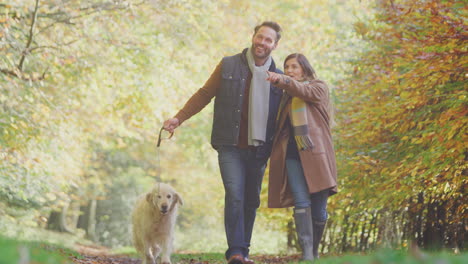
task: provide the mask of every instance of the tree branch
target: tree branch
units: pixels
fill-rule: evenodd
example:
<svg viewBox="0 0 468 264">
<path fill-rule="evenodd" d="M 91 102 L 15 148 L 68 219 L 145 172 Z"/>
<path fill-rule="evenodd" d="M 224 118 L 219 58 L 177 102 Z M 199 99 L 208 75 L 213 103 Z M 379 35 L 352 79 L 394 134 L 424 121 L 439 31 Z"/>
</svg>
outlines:
<svg viewBox="0 0 468 264">
<path fill-rule="evenodd" d="M 43 72 L 41 76 L 37 76 L 31 75 L 27 76 L 22 72 L 17 69 L 13 70 L 5 69 L 0 68 L 0 73 L 14 77 L 25 81 L 39 81 L 45 79 L 45 76 L 48 70 L 48 68 Z"/>
<path fill-rule="evenodd" d="M 0 72 L 6 75 L 9 75 L 17 78 L 21 78 L 21 74 L 18 70 L 16 71 L 5 69 L 0 69 Z"/>
<path fill-rule="evenodd" d="M 37 15 L 39 7 L 39 0 L 36 0 L 35 8 L 32 15 L 32 20 L 30 28 L 29 33 L 28 41 L 26 46 L 22 53 L 22 55 L 20 61 L 18 65 L 18 68 L 21 72 L 23 68 L 24 61 L 28 53 L 27 51 L 28 51 L 31 45 L 33 39 L 34 33 L 34 28 L 36 23 Z"/>
<path fill-rule="evenodd" d="M 60 47 L 64 46 L 68 46 L 78 41 L 79 41 L 79 39 L 75 39 L 65 43 L 57 43 L 56 45 L 52 46 L 37 46 L 29 49 L 27 52 L 32 52 L 36 50 L 46 49 L 50 49 L 59 50 Z"/>
<path fill-rule="evenodd" d="M 87 7 L 79 8 L 80 14 L 74 16 L 70 16 L 65 12 L 61 11 L 56 13 L 42 14 L 41 17 L 49 18 L 55 20 L 48 25 L 47 25 L 40 29 L 39 34 L 54 26 L 56 24 L 60 23 L 73 25 L 72 20 L 79 19 L 91 15 L 95 13 L 116 11 L 125 10 L 129 8 L 129 6 L 116 5 L 116 3 L 103 3 L 91 5 Z M 141 5 L 145 3 L 145 1 L 140 1 L 142 2 L 132 4 L 132 6 L 137 6 Z"/>
</svg>

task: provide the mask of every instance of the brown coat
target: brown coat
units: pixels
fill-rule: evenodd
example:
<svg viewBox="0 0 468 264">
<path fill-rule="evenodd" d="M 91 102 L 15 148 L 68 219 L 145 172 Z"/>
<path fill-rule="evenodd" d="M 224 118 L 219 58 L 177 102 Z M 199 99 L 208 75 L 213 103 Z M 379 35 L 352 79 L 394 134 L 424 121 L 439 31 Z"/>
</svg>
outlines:
<svg viewBox="0 0 468 264">
<path fill-rule="evenodd" d="M 310 136 L 315 146 L 312 150 L 299 151 L 300 157 L 306 180 L 310 193 L 314 193 L 326 189 L 330 189 L 330 195 L 337 193 L 337 176 L 335 156 L 332 139 L 330 125 L 330 105 L 329 90 L 327 86 L 323 81 L 317 80 L 312 80 L 308 84 L 295 81 L 291 77 L 284 76 L 277 87 L 282 89 L 290 95 L 303 99 L 307 104 L 307 117 Z M 278 119 L 276 133 L 273 143 L 273 148 L 270 160 L 268 200 L 268 206 L 271 208 L 280 208 L 289 207 L 294 205 L 294 200 L 288 185 L 287 175 L 285 163 L 286 152 L 291 129 L 287 118 L 290 113 L 291 107 L 291 98 L 278 115 Z"/>
</svg>

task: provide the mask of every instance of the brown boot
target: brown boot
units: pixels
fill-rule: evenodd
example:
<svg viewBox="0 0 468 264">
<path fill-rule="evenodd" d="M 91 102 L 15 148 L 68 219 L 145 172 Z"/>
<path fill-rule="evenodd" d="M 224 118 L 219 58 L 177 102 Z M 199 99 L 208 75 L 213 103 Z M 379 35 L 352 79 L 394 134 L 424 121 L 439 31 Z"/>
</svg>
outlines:
<svg viewBox="0 0 468 264">
<path fill-rule="evenodd" d="M 229 264 L 244 264 L 244 258 L 243 256 L 239 254 L 234 254 L 236 255 L 233 255 L 229 258 L 228 263 Z"/>
</svg>

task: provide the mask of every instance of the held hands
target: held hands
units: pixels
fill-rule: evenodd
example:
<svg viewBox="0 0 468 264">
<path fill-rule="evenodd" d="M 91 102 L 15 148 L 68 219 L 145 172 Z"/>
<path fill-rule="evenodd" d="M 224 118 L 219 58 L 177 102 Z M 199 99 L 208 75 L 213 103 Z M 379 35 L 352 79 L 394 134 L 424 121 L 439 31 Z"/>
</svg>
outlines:
<svg viewBox="0 0 468 264">
<path fill-rule="evenodd" d="M 167 132 L 173 133 L 176 128 L 180 125 L 180 123 L 179 119 L 175 118 L 169 118 L 171 119 L 167 119 L 163 124 L 163 126 L 164 130 L 169 131 Z"/>
</svg>

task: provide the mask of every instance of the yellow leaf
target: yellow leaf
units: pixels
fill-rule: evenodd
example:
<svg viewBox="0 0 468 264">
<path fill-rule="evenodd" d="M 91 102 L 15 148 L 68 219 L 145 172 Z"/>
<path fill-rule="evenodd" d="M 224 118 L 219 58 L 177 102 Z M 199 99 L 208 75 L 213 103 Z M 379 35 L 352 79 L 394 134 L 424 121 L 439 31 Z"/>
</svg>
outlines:
<svg viewBox="0 0 468 264">
<path fill-rule="evenodd" d="M 406 92 L 402 92 L 400 95 L 401 98 L 405 99 L 409 98 L 410 94 L 411 93 Z"/>
<path fill-rule="evenodd" d="M 19 123 L 23 128 L 27 128 L 28 126 L 24 121 L 20 121 Z"/>
<path fill-rule="evenodd" d="M 56 196 L 54 193 L 46 193 L 46 197 L 51 201 L 56 200 L 57 197 Z"/>
</svg>

